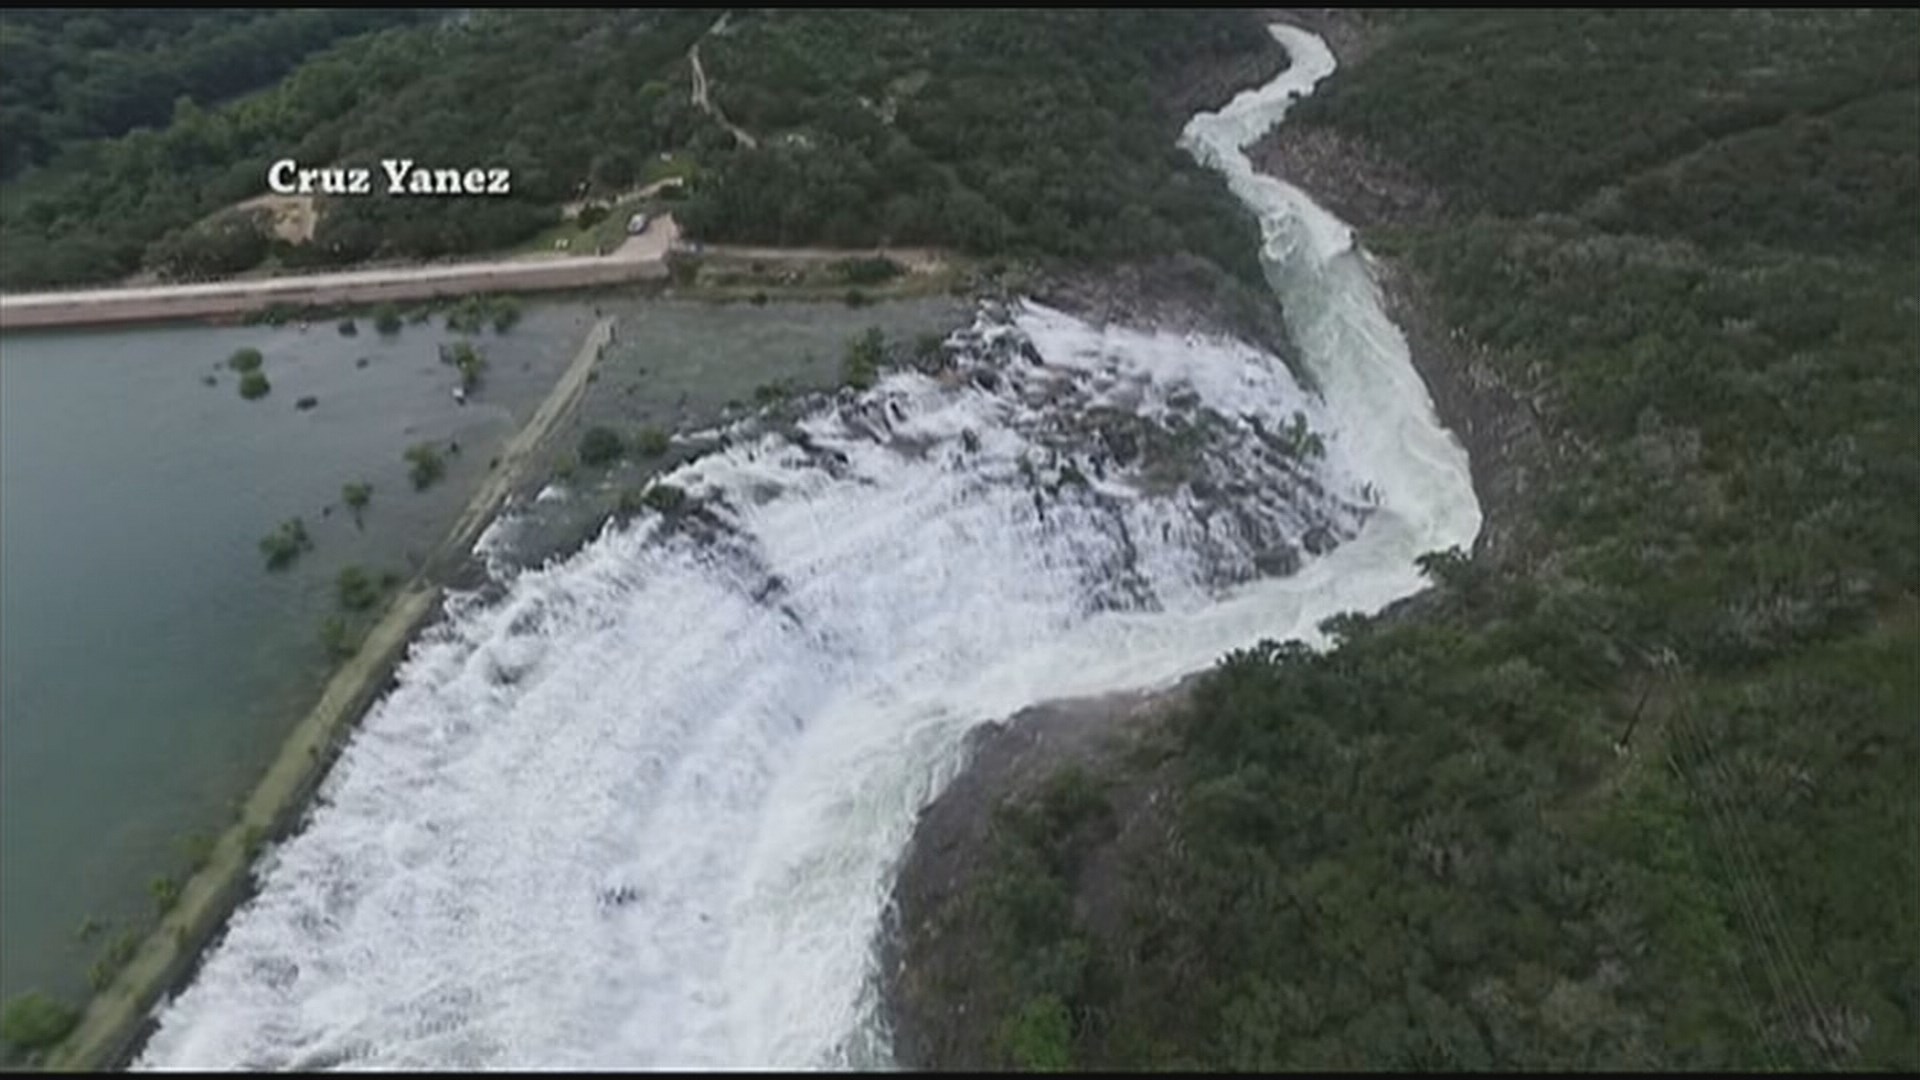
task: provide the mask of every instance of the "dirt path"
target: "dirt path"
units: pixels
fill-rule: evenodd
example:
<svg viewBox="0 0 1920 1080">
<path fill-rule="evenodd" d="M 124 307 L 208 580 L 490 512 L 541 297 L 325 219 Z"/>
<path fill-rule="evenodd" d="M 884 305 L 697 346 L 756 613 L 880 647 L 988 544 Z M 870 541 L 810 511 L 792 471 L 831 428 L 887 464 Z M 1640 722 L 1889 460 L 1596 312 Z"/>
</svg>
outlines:
<svg viewBox="0 0 1920 1080">
<path fill-rule="evenodd" d="M 560 420 L 576 405 L 596 361 L 613 336 L 614 318 L 605 316 L 593 327 L 574 360 L 532 416 L 500 454 L 500 465 L 491 473 L 452 528 L 434 562 L 463 560 L 506 496 L 521 482 L 526 466 Z"/>
<path fill-rule="evenodd" d="M 356 652 L 330 679 L 318 703 L 293 731 L 233 825 L 221 836 L 207 864 L 184 884 L 177 901 L 114 980 L 90 1001 L 79 1025 L 46 1061 L 50 1071 L 96 1071 L 122 1064 L 151 1023 L 146 1014 L 160 998 L 183 982 L 202 949 L 211 942 L 245 895 L 256 842 L 293 831 L 345 739 L 400 664 L 415 631 L 433 611 L 442 590 L 435 573 L 463 558 L 556 423 L 574 406 L 614 327 L 610 316 L 597 322 L 566 372 L 502 454 L 499 465 L 472 498 L 423 574 L 397 595 Z"/>
<path fill-rule="evenodd" d="M 611 255 L 506 259 L 290 276 L 259 280 L 70 291 L 0 296 L 0 330 L 244 314 L 276 304 L 307 305 L 359 304 L 503 291 L 544 291 L 665 277 L 665 257 L 680 234 L 671 216 L 662 215 L 642 235 L 630 238 Z"/>
<path fill-rule="evenodd" d="M 711 104 L 708 92 L 708 82 L 698 54 L 698 43 L 690 48 L 688 56 L 692 67 L 692 104 L 706 112 L 733 134 L 739 143 L 749 149 L 755 149 L 758 144 L 754 137 L 728 120 L 716 105 Z"/>
</svg>

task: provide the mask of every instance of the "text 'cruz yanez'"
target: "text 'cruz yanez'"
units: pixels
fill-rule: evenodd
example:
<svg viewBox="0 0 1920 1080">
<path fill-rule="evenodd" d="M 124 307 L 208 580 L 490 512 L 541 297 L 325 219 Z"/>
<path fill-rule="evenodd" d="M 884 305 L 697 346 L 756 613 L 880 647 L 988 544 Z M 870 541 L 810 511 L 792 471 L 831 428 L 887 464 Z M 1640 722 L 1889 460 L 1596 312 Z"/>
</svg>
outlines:
<svg viewBox="0 0 1920 1080">
<path fill-rule="evenodd" d="M 384 159 L 379 163 L 386 180 L 385 195 L 510 195 L 510 171 L 505 168 L 423 168 L 411 159 Z M 267 173 L 268 188 L 276 194 L 368 195 L 373 193 L 373 170 L 360 167 L 301 168 L 294 159 L 280 159 L 271 165 Z"/>
</svg>

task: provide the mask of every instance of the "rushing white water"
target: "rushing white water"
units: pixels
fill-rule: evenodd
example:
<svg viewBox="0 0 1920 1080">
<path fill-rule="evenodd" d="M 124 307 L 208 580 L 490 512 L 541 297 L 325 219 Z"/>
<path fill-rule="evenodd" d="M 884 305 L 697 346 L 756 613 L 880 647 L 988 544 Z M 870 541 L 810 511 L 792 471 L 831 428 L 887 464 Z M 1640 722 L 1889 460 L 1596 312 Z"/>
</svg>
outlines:
<svg viewBox="0 0 1920 1080">
<path fill-rule="evenodd" d="M 731 448 L 689 464 L 672 476 L 704 509 L 611 527 L 573 558 L 514 577 L 498 600 L 465 599 L 419 644 L 341 758 L 307 827 L 262 864 L 260 888 L 187 989 L 162 1009 L 142 1067 L 593 1068 L 888 1064 L 874 1001 L 874 946 L 892 871 L 917 813 L 956 769 L 965 732 L 1042 699 L 1165 684 L 1261 637 L 1318 639 L 1315 624 L 1340 610 L 1372 610 L 1418 589 L 1417 554 L 1471 541 L 1480 523 L 1463 453 L 1444 431 L 1342 227 L 1290 187 L 1254 175 L 1241 150 L 1333 66 L 1317 37 L 1276 27 L 1295 64 L 1279 80 L 1190 125 L 1184 142 L 1261 215 L 1272 275 L 1323 398 L 1303 393 L 1276 359 L 1237 342 L 1097 328 L 1035 305 L 995 314 L 950 340 L 945 370 L 892 373 L 867 393 L 820 406 L 793 437 L 741 427 Z M 1297 416 L 1327 440 L 1318 458 L 1281 433 Z"/>
</svg>

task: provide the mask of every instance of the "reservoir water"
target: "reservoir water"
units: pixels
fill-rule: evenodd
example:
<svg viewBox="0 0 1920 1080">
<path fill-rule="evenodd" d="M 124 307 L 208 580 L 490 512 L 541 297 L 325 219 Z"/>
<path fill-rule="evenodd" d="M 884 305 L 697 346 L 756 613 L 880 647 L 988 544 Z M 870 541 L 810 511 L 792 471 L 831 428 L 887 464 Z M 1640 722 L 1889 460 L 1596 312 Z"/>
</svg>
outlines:
<svg viewBox="0 0 1920 1080">
<path fill-rule="evenodd" d="M 155 327 L 104 332 L 10 333 L 0 339 L 0 867 L 0 996 L 35 987 L 83 1000 L 88 966 L 107 941 L 151 912 L 148 881 L 187 868 L 181 842 L 190 831 L 223 827 L 290 727 L 313 701 L 328 669 L 318 630 L 335 608 L 335 575 L 349 562 L 403 573 L 435 544 L 486 471 L 489 457 L 531 412 L 578 345 L 591 313 L 557 306 L 535 310 L 507 335 L 478 335 L 491 363 L 485 385 L 464 408 L 453 400 L 454 370 L 438 362 L 439 320 L 382 339 L 368 324 L 347 338 L 330 322 L 309 327 Z M 289 571 L 268 573 L 256 544 L 285 518 L 301 516 L 316 546 Z M 460 445 L 443 484 L 414 492 L 402 451 L 420 441 Z M 241 346 L 259 347 L 273 389 L 264 399 L 243 401 L 224 359 Z M 347 481 L 370 481 L 375 491 L 359 530 L 343 507 L 323 515 Z M 87 917 L 110 925 L 90 943 L 74 939 Z M 319 400 L 304 412 L 294 403 L 309 394 Z"/>
<path fill-rule="evenodd" d="M 436 318 L 385 339 L 364 318 L 351 338 L 326 321 L 307 328 L 165 326 L 98 332 L 10 333 L 0 338 L 0 998 L 35 987 L 77 1002 L 87 996 L 87 969 L 121 931 L 151 922 L 150 880 L 186 871 L 185 837 L 224 827 L 330 671 L 317 631 L 337 609 L 335 577 L 346 564 L 405 573 L 437 544 L 486 473 L 489 460 L 541 401 L 597 316 L 583 301 L 535 305 L 510 333 L 474 336 L 490 361 L 483 388 L 463 407 L 453 399 L 454 370 L 438 362 L 439 344 L 456 340 Z M 870 326 L 901 342 L 956 325 L 960 305 L 941 298 L 886 302 L 855 310 L 836 304 L 724 305 L 638 298 L 598 302 L 620 328 L 575 416 L 554 435 L 533 475 L 573 455 L 583 428 L 604 423 L 623 432 L 711 423 L 773 383 L 816 389 L 836 382 L 848 338 Z M 511 533 L 521 558 L 577 543 L 638 466 L 579 471 L 572 496 L 548 502 Z M 316 546 L 287 572 L 267 573 L 257 542 L 281 521 L 300 515 Z M 244 345 L 261 349 L 273 390 L 261 401 L 242 401 L 225 358 Z M 423 440 L 448 449 L 446 481 L 414 491 L 402 453 Z M 346 481 L 369 481 L 375 490 L 360 529 L 337 502 Z M 105 924 L 90 941 L 75 940 L 81 921 Z"/>
</svg>

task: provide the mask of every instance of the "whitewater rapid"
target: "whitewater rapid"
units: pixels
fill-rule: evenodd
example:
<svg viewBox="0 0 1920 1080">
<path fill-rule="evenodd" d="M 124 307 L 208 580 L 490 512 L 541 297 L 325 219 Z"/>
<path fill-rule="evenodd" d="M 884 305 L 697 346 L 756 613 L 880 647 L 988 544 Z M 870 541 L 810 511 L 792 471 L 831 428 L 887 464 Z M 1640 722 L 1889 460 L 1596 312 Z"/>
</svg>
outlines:
<svg viewBox="0 0 1920 1080">
<path fill-rule="evenodd" d="M 1463 451 L 1442 428 L 1345 227 L 1288 185 L 1255 174 L 1242 151 L 1334 67 L 1317 36 L 1273 27 L 1294 63 L 1279 79 L 1191 122 L 1181 142 L 1259 214 L 1270 275 L 1320 394 L 1304 392 L 1277 358 L 1233 340 L 1095 327 L 1032 303 L 992 311 L 948 341 L 946 363 L 890 373 L 868 392 L 814 403 L 794 429 L 752 424 L 669 477 L 699 509 L 614 523 L 576 555 L 451 602 L 342 754 L 306 827 L 262 859 L 258 889 L 185 990 L 161 1007 L 140 1068 L 580 1068 L 889 1065 L 876 999 L 875 943 L 894 868 L 918 812 L 954 774 L 968 730 L 1044 699 L 1164 685 L 1262 637 L 1320 642 L 1317 623 L 1343 610 L 1371 611 L 1421 588 L 1416 555 L 1472 541 L 1481 523 Z M 1311 452 L 1275 434 L 1291 424 L 1323 437 Z"/>
</svg>

